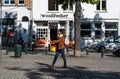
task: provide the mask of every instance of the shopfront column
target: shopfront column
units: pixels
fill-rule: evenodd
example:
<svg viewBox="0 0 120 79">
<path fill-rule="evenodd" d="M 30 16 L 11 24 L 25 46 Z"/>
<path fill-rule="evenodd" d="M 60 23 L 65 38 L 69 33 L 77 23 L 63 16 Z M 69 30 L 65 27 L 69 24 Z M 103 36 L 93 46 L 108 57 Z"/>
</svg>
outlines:
<svg viewBox="0 0 120 79">
<path fill-rule="evenodd" d="M 105 24 L 106 23 L 102 22 L 101 27 L 101 41 L 104 41 L 105 37 Z"/>
<path fill-rule="evenodd" d="M 74 40 L 74 21 L 73 21 L 70 27 L 71 27 L 71 40 Z"/>
<path fill-rule="evenodd" d="M 118 35 L 120 35 L 120 18 L 119 16 L 118 25 Z"/>
<path fill-rule="evenodd" d="M 66 36 L 65 41 L 68 46 L 69 43 L 69 32 L 70 34 L 69 29 L 69 21 L 66 21 Z"/>
<path fill-rule="evenodd" d="M 94 42 L 95 40 L 95 23 L 93 21 L 91 24 L 91 37 Z"/>
</svg>

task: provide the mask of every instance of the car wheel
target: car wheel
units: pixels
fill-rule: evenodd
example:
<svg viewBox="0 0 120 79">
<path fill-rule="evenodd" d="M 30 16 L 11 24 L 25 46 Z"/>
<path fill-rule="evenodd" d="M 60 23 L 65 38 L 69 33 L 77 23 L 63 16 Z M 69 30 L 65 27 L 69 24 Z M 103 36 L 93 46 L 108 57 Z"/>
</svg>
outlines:
<svg viewBox="0 0 120 79">
<path fill-rule="evenodd" d="M 113 55 L 114 55 L 118 57 L 120 57 L 120 49 L 115 51 L 114 50 Z"/>
</svg>

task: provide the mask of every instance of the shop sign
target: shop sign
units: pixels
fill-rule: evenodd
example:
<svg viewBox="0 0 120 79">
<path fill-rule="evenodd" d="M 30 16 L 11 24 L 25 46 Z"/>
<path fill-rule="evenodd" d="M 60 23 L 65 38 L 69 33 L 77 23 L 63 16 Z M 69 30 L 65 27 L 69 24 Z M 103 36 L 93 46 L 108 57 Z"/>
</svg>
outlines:
<svg viewBox="0 0 120 79">
<path fill-rule="evenodd" d="M 61 14 L 63 13 L 59 14 L 51 13 L 53 14 L 41 14 L 41 17 L 44 18 L 67 18 L 68 16 L 68 14 Z"/>
</svg>

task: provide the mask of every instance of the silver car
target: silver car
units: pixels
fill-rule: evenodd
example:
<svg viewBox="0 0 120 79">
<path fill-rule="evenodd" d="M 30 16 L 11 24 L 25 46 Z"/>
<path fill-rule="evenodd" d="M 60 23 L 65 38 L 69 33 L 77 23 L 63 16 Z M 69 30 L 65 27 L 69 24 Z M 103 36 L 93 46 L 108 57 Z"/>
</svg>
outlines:
<svg viewBox="0 0 120 79">
<path fill-rule="evenodd" d="M 102 52 L 104 49 L 104 51 L 108 51 L 113 52 L 117 44 L 120 43 L 120 36 L 115 36 L 117 37 L 114 36 L 112 36 L 108 38 L 103 41 L 96 44 L 95 49 L 96 50 L 99 52 Z"/>
</svg>

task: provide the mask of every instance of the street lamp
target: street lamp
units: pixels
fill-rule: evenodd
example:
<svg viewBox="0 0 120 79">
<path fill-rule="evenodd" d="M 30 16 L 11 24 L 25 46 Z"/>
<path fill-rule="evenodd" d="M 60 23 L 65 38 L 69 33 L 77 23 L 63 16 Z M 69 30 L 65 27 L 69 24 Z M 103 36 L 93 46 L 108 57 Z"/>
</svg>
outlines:
<svg viewBox="0 0 120 79">
<path fill-rule="evenodd" d="M 31 48 L 31 43 L 30 45 L 31 41 L 31 37 L 33 28 L 32 29 L 33 23 L 33 0 L 30 0 L 30 27 L 29 27 L 30 29 L 29 33 L 30 31 L 29 36 L 30 40 L 29 41 L 29 45 Z"/>
<path fill-rule="evenodd" d="M 1 1 L 3 0 L 0 0 L 0 59 L 2 59 L 2 2 Z"/>
</svg>

